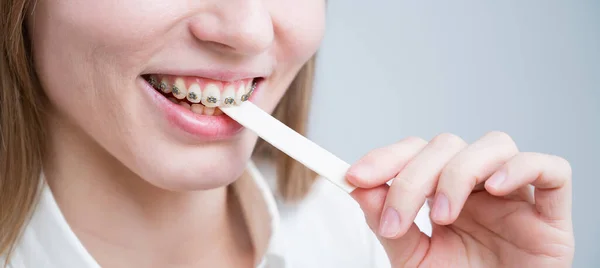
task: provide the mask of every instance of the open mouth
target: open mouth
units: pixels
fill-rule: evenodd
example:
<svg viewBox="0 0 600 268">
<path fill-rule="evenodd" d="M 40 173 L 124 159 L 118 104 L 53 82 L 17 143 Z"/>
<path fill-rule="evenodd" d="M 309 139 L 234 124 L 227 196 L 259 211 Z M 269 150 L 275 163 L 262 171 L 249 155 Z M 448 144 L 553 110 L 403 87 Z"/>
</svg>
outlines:
<svg viewBox="0 0 600 268">
<path fill-rule="evenodd" d="M 203 115 L 215 116 L 223 114 L 219 107 L 224 106 L 238 105 L 251 98 L 258 84 L 264 78 L 251 78 L 228 82 L 214 80 L 205 78 L 177 76 L 156 74 L 149 74 L 142 76 L 154 89 L 175 104 L 177 104 L 191 111 L 196 114 Z"/>
</svg>

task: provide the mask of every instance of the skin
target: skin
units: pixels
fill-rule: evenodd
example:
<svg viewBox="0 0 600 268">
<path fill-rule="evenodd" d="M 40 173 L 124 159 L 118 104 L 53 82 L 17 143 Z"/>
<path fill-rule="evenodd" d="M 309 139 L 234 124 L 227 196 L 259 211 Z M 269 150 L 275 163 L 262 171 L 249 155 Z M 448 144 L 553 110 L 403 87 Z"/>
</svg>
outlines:
<svg viewBox="0 0 600 268">
<path fill-rule="evenodd" d="M 45 123 L 48 136 L 44 164 L 45 176 L 64 215 L 78 237 L 98 262 L 105 267 L 245 267 L 254 262 L 254 253 L 239 211 L 227 188 L 243 171 L 257 138 L 248 130 L 231 139 L 220 141 L 197 141 L 173 131 L 160 117 L 139 88 L 140 75 L 155 72 L 166 66 L 183 69 L 226 70 L 236 72 L 257 72 L 266 77 L 265 92 L 253 102 L 268 112 L 273 110 L 301 66 L 316 52 L 324 31 L 324 0 L 291 1 L 209 0 L 50 1 L 40 0 L 27 20 L 36 70 L 48 101 Z M 450 134 L 441 135 L 429 142 L 414 137 L 371 152 L 349 169 L 348 179 L 360 188 L 351 194 L 361 205 L 372 229 L 378 234 L 394 267 L 563 267 L 569 265 L 573 257 L 573 236 L 571 220 L 571 172 L 568 162 L 558 157 L 534 153 L 521 153 L 506 134 L 491 133 L 471 145 Z M 432 198 L 434 230 L 431 238 L 421 234 L 412 222 L 419 208 L 427 198 Z M 495 174 L 507 174 L 505 182 L 496 185 L 489 177 Z M 400 223 L 396 223 L 383 211 L 399 211 Z M 530 183 L 535 186 L 535 197 L 523 188 Z M 439 205 L 440 196 L 447 196 L 448 206 Z M 394 177 L 391 188 L 384 183 Z"/>
<path fill-rule="evenodd" d="M 253 102 L 266 111 L 272 111 L 299 70 L 316 51 L 323 37 L 325 3 L 321 0 L 296 1 L 146 0 L 61 1 L 39 0 L 28 18 L 28 30 L 33 46 L 34 66 L 48 100 L 45 122 L 48 136 L 44 164 L 44 173 L 63 214 L 86 248 L 103 267 L 246 267 L 254 257 L 245 227 L 239 224 L 240 211 L 233 206 L 226 186 L 235 181 L 243 171 L 257 140 L 253 132 L 245 131 L 230 139 L 217 141 L 199 141 L 174 130 L 139 86 L 141 74 L 158 73 L 163 69 L 223 71 L 233 73 L 254 73 L 266 78 L 263 85 L 265 89 Z"/>
<path fill-rule="evenodd" d="M 348 170 L 348 179 L 360 188 L 351 193 L 364 211 L 369 225 L 381 241 L 394 267 L 570 267 L 574 256 L 574 241 L 571 216 L 571 168 L 569 163 L 560 157 L 538 153 L 520 152 L 510 136 L 501 132 L 490 132 L 474 143 L 469 145 L 459 137 L 451 134 L 441 134 L 428 142 L 419 138 L 408 138 L 389 146 L 371 151 Z M 421 206 L 426 201 L 430 202 L 433 230 L 430 238 L 422 233 L 413 222 Z M 384 183 L 394 178 L 390 186 Z"/>
</svg>

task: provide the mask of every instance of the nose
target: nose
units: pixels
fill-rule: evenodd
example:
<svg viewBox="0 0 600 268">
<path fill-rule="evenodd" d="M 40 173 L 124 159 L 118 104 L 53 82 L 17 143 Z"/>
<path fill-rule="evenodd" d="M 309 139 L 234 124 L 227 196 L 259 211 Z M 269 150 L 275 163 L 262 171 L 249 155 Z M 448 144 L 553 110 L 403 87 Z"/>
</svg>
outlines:
<svg viewBox="0 0 600 268">
<path fill-rule="evenodd" d="M 216 0 L 212 6 L 202 11 L 191 20 L 189 27 L 192 33 L 199 41 L 216 50 L 246 55 L 260 54 L 270 47 L 274 39 L 274 29 L 270 13 L 262 0 L 228 0 L 228 1 Z"/>
</svg>

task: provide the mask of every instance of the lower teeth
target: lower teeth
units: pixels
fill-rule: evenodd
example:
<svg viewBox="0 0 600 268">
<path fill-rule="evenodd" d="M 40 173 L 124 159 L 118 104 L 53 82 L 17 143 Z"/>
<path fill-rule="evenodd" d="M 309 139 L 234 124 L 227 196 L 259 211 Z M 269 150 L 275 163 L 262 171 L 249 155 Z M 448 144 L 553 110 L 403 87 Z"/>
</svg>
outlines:
<svg viewBox="0 0 600 268">
<path fill-rule="evenodd" d="M 190 104 L 184 101 L 179 101 L 174 98 L 169 97 L 169 101 L 170 100 L 174 103 L 179 105 L 191 111 L 196 114 L 203 115 L 220 115 L 224 113 L 217 107 L 207 107 L 203 105 L 199 104 Z"/>
</svg>

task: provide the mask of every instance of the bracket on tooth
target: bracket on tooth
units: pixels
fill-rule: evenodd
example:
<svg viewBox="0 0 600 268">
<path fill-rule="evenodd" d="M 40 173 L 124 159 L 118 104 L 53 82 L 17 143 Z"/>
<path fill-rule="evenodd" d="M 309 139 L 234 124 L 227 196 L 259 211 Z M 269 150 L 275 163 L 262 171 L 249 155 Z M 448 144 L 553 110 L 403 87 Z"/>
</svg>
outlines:
<svg viewBox="0 0 600 268">
<path fill-rule="evenodd" d="M 217 103 L 218 99 L 216 97 L 212 96 L 208 96 L 206 100 L 208 101 L 206 102 L 213 103 Z"/>
<path fill-rule="evenodd" d="M 164 82 L 161 82 L 159 85 L 159 89 L 164 92 L 166 90 L 167 86 L 168 85 Z"/>
<path fill-rule="evenodd" d="M 172 88 L 172 93 L 176 95 L 180 94 L 180 90 L 179 89 L 177 86 L 173 85 Z"/>
<path fill-rule="evenodd" d="M 188 97 L 192 100 L 197 100 L 198 98 L 197 94 L 193 92 L 189 92 L 188 95 Z"/>
<path fill-rule="evenodd" d="M 243 101 L 247 101 L 252 94 L 256 87 L 256 83 L 253 83 L 248 93 L 245 94 L 241 96 L 241 100 Z"/>
<path fill-rule="evenodd" d="M 157 81 L 155 77 L 150 77 L 149 82 L 152 86 L 156 88 L 157 86 Z"/>
<path fill-rule="evenodd" d="M 224 104 L 227 105 L 232 105 L 234 103 L 235 99 L 230 97 L 224 99 Z"/>
<path fill-rule="evenodd" d="M 164 80 L 159 82 L 156 77 L 150 76 L 147 80 L 151 86 L 165 93 L 171 93 L 174 95 L 180 95 L 182 92 L 180 88 L 174 84 L 167 84 Z M 221 103 L 219 103 L 219 98 L 213 96 L 208 96 L 202 101 L 197 102 L 204 104 L 204 100 L 207 103 L 213 104 L 232 105 L 236 105 L 236 99 L 232 97 L 225 97 Z M 249 91 L 245 94 L 240 97 L 241 101 L 248 101 L 252 95 L 256 88 L 257 83 L 252 83 Z M 200 96 L 194 92 L 188 92 L 187 95 L 187 99 L 195 103 L 196 100 L 200 100 Z M 211 107 L 217 107 L 221 105 L 214 105 Z"/>
</svg>

